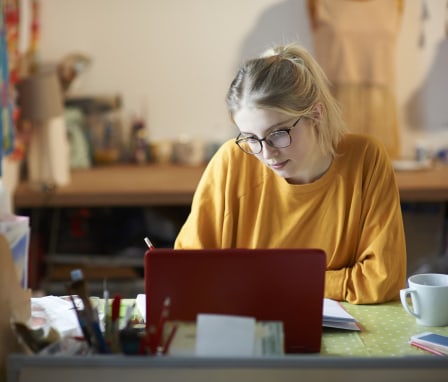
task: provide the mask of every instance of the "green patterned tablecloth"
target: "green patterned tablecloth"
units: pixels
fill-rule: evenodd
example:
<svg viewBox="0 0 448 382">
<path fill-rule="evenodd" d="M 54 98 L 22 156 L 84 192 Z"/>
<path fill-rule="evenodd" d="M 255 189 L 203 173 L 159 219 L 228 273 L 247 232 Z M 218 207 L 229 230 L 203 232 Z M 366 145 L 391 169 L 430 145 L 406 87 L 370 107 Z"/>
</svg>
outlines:
<svg viewBox="0 0 448 382">
<path fill-rule="evenodd" d="M 353 305 L 346 303 L 342 303 L 343 307 L 352 315 L 357 319 L 362 328 L 361 332 L 355 332 L 325 328 L 323 332 L 321 354 L 325 355 L 346 356 L 374 356 L 378 357 L 385 356 L 424 355 L 428 355 L 429 353 L 408 344 L 410 336 L 427 331 L 438 333 L 444 335 L 448 335 L 448 327 L 427 327 L 418 325 L 415 319 L 405 312 L 400 302 L 393 302 L 379 305 Z"/>
</svg>

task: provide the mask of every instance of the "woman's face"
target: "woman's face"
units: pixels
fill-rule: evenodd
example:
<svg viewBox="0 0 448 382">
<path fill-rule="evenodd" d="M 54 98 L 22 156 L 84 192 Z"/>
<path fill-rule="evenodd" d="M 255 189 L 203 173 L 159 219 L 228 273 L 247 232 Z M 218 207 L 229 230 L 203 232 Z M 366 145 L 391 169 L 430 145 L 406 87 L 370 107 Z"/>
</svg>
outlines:
<svg viewBox="0 0 448 382">
<path fill-rule="evenodd" d="M 288 147 L 280 148 L 276 148 L 272 147 L 264 141 L 262 143 L 262 151 L 255 155 L 260 161 L 270 168 L 280 176 L 295 184 L 307 183 L 322 175 L 316 173 L 321 166 L 324 157 L 318 146 L 314 132 L 314 121 L 308 118 L 302 117 L 295 126 L 294 128 L 289 131 L 291 138 L 291 143 Z M 243 108 L 234 115 L 234 120 L 241 133 L 241 137 L 253 137 L 262 139 L 271 133 L 281 129 L 290 129 L 299 117 L 292 117 L 286 114 L 271 110 L 255 108 Z"/>
</svg>

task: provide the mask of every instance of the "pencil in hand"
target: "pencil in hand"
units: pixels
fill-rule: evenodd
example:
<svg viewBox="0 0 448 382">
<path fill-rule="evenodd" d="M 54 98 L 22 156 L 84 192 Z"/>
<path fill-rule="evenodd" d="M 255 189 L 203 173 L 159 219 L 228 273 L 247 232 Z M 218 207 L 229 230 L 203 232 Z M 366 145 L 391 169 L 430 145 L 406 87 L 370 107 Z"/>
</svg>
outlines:
<svg viewBox="0 0 448 382">
<path fill-rule="evenodd" d="M 148 237 L 145 237 L 144 240 L 146 244 L 147 245 L 149 250 L 155 249 L 154 248 L 154 247 L 152 243 L 151 242 Z"/>
</svg>

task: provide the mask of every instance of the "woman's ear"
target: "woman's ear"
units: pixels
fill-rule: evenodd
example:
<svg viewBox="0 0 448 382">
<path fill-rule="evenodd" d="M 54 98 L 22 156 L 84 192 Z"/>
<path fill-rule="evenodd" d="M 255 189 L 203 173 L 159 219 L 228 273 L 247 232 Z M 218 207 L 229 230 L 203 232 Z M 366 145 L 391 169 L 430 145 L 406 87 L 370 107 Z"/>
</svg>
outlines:
<svg viewBox="0 0 448 382">
<path fill-rule="evenodd" d="M 321 102 L 317 102 L 313 107 L 311 111 L 311 116 L 314 121 L 319 122 L 323 119 L 325 110 L 324 106 Z"/>
</svg>

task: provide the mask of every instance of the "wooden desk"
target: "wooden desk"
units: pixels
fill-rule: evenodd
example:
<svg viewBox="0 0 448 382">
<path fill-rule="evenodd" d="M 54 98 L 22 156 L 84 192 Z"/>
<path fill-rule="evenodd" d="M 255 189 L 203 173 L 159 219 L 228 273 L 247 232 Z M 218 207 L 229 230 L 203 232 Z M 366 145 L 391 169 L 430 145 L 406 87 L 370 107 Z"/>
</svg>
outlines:
<svg viewBox="0 0 448 382">
<path fill-rule="evenodd" d="M 203 172 L 204 166 L 197 167 L 174 165 L 149 165 L 143 166 L 119 165 L 115 166 L 96 167 L 86 170 L 77 170 L 72 172 L 70 184 L 53 190 L 39 190 L 24 181 L 19 185 L 16 191 L 14 200 L 16 208 L 51 207 L 78 207 L 87 206 L 91 207 L 110 206 L 180 205 L 190 205 L 196 187 Z M 402 201 L 423 202 L 448 201 L 448 166 L 439 165 L 430 170 L 422 171 L 396 172 Z"/>
</svg>

